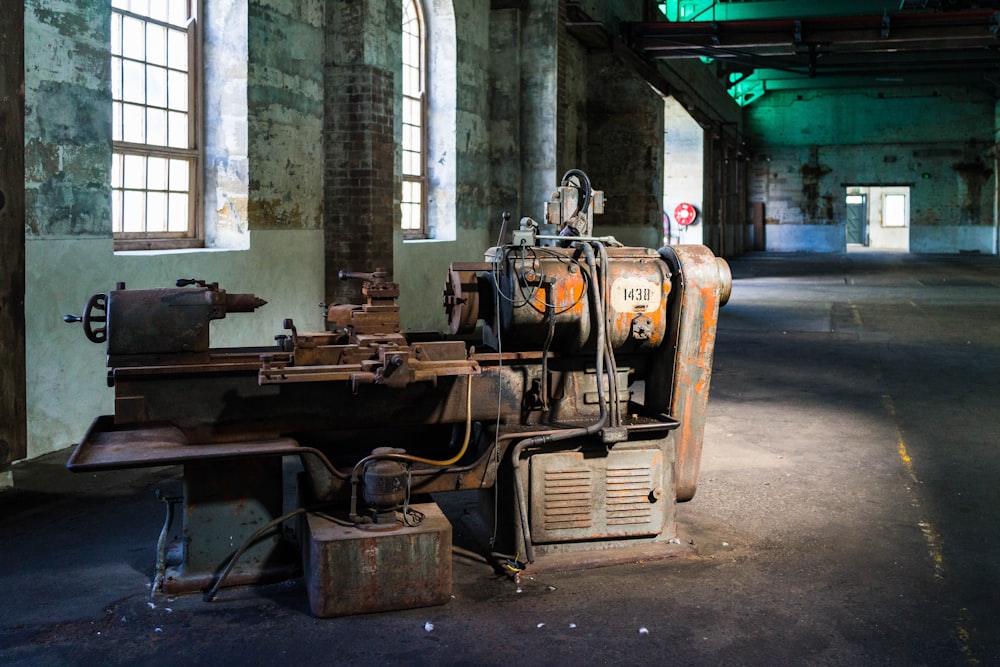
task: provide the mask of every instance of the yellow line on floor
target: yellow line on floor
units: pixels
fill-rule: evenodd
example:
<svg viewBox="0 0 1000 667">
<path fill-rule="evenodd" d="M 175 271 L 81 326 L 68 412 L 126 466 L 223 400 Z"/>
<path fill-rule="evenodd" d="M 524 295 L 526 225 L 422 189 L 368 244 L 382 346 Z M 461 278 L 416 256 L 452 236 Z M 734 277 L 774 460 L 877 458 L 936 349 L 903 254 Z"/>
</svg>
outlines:
<svg viewBox="0 0 1000 667">
<path fill-rule="evenodd" d="M 895 408 L 890 395 L 886 394 L 882 397 L 886 409 L 893 421 L 896 431 L 898 456 L 903 466 L 913 483 L 909 489 L 913 506 L 919 510 L 920 506 L 915 487 L 921 483 L 914 470 L 913 460 L 907 449 L 902 431 L 899 425 Z M 942 579 L 944 574 L 944 561 L 941 536 L 932 522 L 922 519 L 917 522 L 925 539 L 933 567 L 933 575 L 935 579 Z M 973 656 L 969 643 L 970 635 L 968 628 L 970 621 L 968 609 L 963 607 L 955 623 L 956 638 L 959 649 L 966 659 L 968 665 L 977 665 L 981 662 Z"/>
<path fill-rule="evenodd" d="M 915 486 L 921 484 L 914 470 L 913 461 L 907 449 L 898 421 L 894 404 L 890 395 L 886 394 L 882 398 L 886 409 L 893 421 L 896 431 L 898 456 L 904 468 Z M 933 566 L 935 579 L 943 576 L 944 562 L 940 534 L 931 522 L 922 519 L 917 523 L 925 537 Z M 912 504 L 916 507 L 920 507 L 915 488 L 910 486 Z"/>
</svg>

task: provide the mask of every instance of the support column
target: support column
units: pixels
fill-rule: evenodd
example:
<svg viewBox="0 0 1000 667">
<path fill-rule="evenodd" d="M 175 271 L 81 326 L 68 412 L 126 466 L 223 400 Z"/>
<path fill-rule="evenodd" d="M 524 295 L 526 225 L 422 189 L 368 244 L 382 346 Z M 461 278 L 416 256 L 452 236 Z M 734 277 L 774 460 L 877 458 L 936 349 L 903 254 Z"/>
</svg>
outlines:
<svg viewBox="0 0 1000 667">
<path fill-rule="evenodd" d="M 401 66 L 394 54 L 398 54 L 401 31 L 401 7 L 399 2 L 371 3 L 346 3 L 330 0 L 327 4 L 327 24 L 325 69 L 324 174 L 325 298 L 330 302 L 361 302 L 360 282 L 342 282 L 337 275 L 341 269 L 366 272 L 382 267 L 391 272 L 393 267 L 393 235 L 398 226 L 400 183 L 395 167 L 396 151 L 396 72 Z"/>
<path fill-rule="evenodd" d="M 994 175 L 993 212 L 993 250 L 994 254 L 1000 256 L 1000 170 L 1000 127 L 1000 101 L 996 101 L 994 107 Z"/>
<path fill-rule="evenodd" d="M 25 282 L 24 117 L 24 2 L 14 2 L 0 13 L 0 166 L 0 262 L 4 268 L 0 272 L 0 471 L 6 470 L 11 462 L 25 457 L 27 452 L 26 411 L 25 325 L 24 306 Z"/>
</svg>

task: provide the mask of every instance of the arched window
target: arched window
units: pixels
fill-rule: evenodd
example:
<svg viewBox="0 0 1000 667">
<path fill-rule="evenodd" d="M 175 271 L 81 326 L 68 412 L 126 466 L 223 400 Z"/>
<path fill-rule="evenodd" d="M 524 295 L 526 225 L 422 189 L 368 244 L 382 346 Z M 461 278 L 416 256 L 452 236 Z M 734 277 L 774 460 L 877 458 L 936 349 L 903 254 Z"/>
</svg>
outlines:
<svg viewBox="0 0 1000 667">
<path fill-rule="evenodd" d="M 427 161 L 426 120 L 427 116 L 426 55 L 426 30 L 422 9 L 418 0 L 403 0 L 402 29 L 402 135 L 401 149 L 402 167 L 401 225 L 405 238 L 424 238 L 428 237 L 427 212 L 427 184 L 426 165 Z"/>
</svg>

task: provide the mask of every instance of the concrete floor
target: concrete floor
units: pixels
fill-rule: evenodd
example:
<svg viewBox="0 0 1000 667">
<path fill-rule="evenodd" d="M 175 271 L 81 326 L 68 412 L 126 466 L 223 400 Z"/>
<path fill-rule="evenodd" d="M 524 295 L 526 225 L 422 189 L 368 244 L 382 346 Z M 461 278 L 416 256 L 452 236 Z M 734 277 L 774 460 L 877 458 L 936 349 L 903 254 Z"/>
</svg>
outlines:
<svg viewBox="0 0 1000 667">
<path fill-rule="evenodd" d="M 722 312 L 700 485 L 695 499 L 679 507 L 680 533 L 698 546 L 698 557 L 561 573 L 525 574 L 519 587 L 476 559 L 455 555 L 453 599 L 445 606 L 337 619 L 311 618 L 301 582 L 225 590 L 214 603 L 197 596 L 149 599 L 156 540 L 164 515 L 153 489 L 177 481 L 177 470 L 162 468 L 119 473 L 71 474 L 64 470 L 65 451 L 14 467 L 14 488 L 0 493 L 0 665 L 158 664 L 444 664 L 459 665 L 671 663 L 693 665 L 1000 665 L 1000 490 L 1000 453 L 996 450 L 1000 405 L 1000 266 L 996 258 L 970 255 L 943 257 L 853 253 L 844 255 L 749 255 L 731 262 L 735 278 L 732 299 Z M 462 497 L 442 498 L 451 515 L 464 511 Z M 456 519 L 456 542 L 466 539 Z"/>
</svg>

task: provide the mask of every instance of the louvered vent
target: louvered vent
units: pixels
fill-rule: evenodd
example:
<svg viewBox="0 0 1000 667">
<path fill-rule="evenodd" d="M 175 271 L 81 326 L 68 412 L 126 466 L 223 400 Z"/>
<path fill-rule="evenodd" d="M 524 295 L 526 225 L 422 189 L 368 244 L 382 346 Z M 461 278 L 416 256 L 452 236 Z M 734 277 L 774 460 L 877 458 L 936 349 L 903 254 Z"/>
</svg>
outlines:
<svg viewBox="0 0 1000 667">
<path fill-rule="evenodd" d="M 650 466 L 622 466 L 608 468 L 606 474 L 606 512 L 608 525 L 648 524 L 652 518 L 652 506 L 650 502 L 650 492 L 654 487 Z"/>
<path fill-rule="evenodd" d="M 545 530 L 561 530 L 591 527 L 592 522 L 592 509 L 593 505 L 592 488 L 592 473 L 588 470 L 546 470 L 544 474 L 544 521 Z"/>
<path fill-rule="evenodd" d="M 651 448 L 598 453 L 581 451 L 541 453 L 530 457 L 528 498 L 531 539 L 536 543 L 592 541 L 623 537 L 654 536 L 663 532 L 673 493 L 667 486 L 671 477 L 669 463 L 665 467 L 663 452 Z"/>
</svg>

